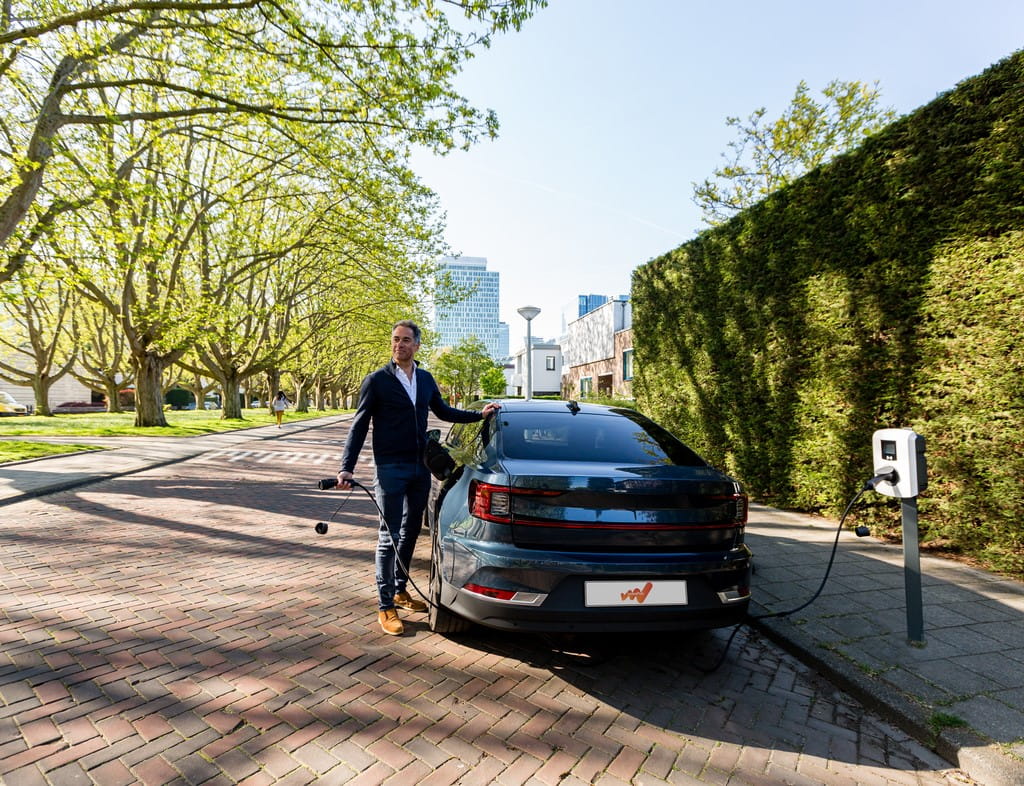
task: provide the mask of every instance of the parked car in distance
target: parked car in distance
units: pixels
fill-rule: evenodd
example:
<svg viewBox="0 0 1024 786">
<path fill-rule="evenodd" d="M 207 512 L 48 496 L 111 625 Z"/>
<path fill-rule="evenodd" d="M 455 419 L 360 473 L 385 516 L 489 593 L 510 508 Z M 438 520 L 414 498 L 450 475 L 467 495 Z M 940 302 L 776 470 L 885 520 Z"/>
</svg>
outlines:
<svg viewBox="0 0 1024 786">
<path fill-rule="evenodd" d="M 15 416 L 28 414 L 28 406 L 18 403 L 16 399 L 7 392 L 0 391 L 0 416 Z"/>
<path fill-rule="evenodd" d="M 431 531 L 429 621 L 432 631 L 457 634 L 474 623 L 498 629 L 543 632 L 595 632 L 706 629 L 734 625 L 745 617 L 750 601 L 751 552 L 743 541 L 748 501 L 738 482 L 712 467 L 669 432 L 634 410 L 562 401 L 506 400 L 497 414 L 482 422 L 453 425 L 443 445 L 454 460 L 454 469 L 436 472 L 426 515 Z"/>
</svg>

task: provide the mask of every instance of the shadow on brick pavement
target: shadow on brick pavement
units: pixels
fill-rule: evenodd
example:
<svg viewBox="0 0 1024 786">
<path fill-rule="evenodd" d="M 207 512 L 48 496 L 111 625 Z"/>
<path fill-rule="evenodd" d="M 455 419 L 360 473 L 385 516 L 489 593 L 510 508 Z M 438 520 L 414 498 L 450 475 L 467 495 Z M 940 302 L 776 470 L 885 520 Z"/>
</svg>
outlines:
<svg viewBox="0 0 1024 786">
<path fill-rule="evenodd" d="M 61 729 L 85 716 L 74 708 L 111 704 L 93 724 L 104 731 L 104 744 L 116 753 L 130 726 L 148 742 L 109 761 L 90 751 L 93 776 L 134 762 L 136 778 L 159 783 L 170 756 L 188 781 L 230 770 L 209 758 L 238 750 L 240 780 L 256 761 L 263 771 L 322 756 L 326 734 L 334 761 L 307 761 L 316 772 L 343 766 L 372 782 L 384 759 L 411 778 L 410 751 L 457 779 L 463 775 L 452 760 L 480 763 L 479 778 L 501 761 L 506 779 L 535 759 L 537 770 L 585 748 L 588 763 L 562 761 L 577 779 L 599 765 L 617 773 L 645 749 L 644 766 L 656 769 L 657 734 L 668 734 L 674 746 L 696 734 L 699 742 L 679 752 L 666 772 L 709 765 L 709 741 L 741 740 L 758 745 L 756 710 L 737 702 L 736 673 L 770 691 L 772 682 L 799 669 L 777 660 L 750 629 L 740 629 L 727 657 L 730 668 L 709 675 L 679 665 L 711 663 L 725 645 L 728 630 L 692 637 L 546 641 L 487 632 L 456 643 L 438 636 L 366 645 L 365 596 L 353 610 L 333 608 L 295 576 L 277 577 L 290 602 L 283 608 L 262 598 L 252 611 L 213 581 L 201 601 L 175 593 L 182 576 L 174 572 L 155 578 L 140 567 L 177 558 L 183 543 L 201 544 L 205 557 L 245 571 L 321 568 L 323 561 L 339 567 L 317 575 L 316 586 L 349 586 L 355 573 L 365 573 L 367 544 L 376 521 L 369 504 L 351 503 L 340 537 L 326 542 L 312 537 L 308 515 L 332 516 L 337 504 L 301 482 L 267 496 L 259 463 L 276 451 L 250 443 L 282 437 L 299 441 L 304 431 L 339 424 L 335 418 L 184 440 L 159 440 L 106 452 L 103 458 L 75 456 L 0 466 L 0 506 L 120 476 L 119 494 L 135 501 L 125 510 L 101 493 L 74 496 L 74 518 L 56 512 L 52 531 L 34 532 L 37 548 L 79 551 L 64 567 L 95 565 L 98 546 L 118 568 L 98 584 L 115 593 L 139 592 L 156 605 L 136 612 L 154 626 L 150 636 L 138 619 L 120 645 L 127 665 L 96 676 L 105 666 L 87 643 L 119 639 L 117 623 L 97 611 L 48 608 L 51 618 L 6 655 L 36 681 L 29 697 L 5 681 L 2 693 L 8 711 L 48 697 L 35 711 L 16 712 L 18 728 L 35 750 L 56 758 L 79 747 Z M 794 616 L 757 621 L 754 628 L 983 784 L 1022 784 L 1024 594 L 1019 584 L 940 560 L 923 558 L 926 645 L 913 647 L 905 640 L 901 551 L 843 532 L 833 573 L 819 599 Z M 815 593 L 833 543 L 835 523 L 752 505 L 748 539 L 756 554 L 755 613 L 793 608 Z M 199 480 L 208 515 L 168 517 L 190 477 L 128 475 L 205 454 L 212 461 L 242 454 L 247 466 Z M 276 692 L 254 679 L 252 695 L 208 673 L 246 672 L 263 653 L 283 661 L 288 690 Z M 781 734 L 793 736 L 788 756 L 815 749 L 804 706 Z M 844 716 L 856 710 L 831 693 L 812 711 Z M 561 743 L 539 743 L 528 725 L 539 712 Z M 254 519 L 251 527 L 219 522 L 221 506 Z M 189 711 L 164 718 L 159 708 L 201 696 Z M 87 523 L 112 520 L 118 525 L 98 540 Z M 422 740 L 395 741 L 405 723 L 423 731 Z M 222 647 L 219 630 L 232 631 L 246 646 Z M 50 643 L 43 663 L 32 661 L 33 644 Z M 409 681 L 436 687 L 405 696 Z M 366 707 L 360 698 L 372 692 L 386 697 Z M 8 610 L 31 628 L 33 613 Z M 485 707 L 499 705 L 504 721 L 495 722 Z M 458 719 L 479 735 L 448 728 Z M 605 741 L 610 716 L 619 739 Z M 61 676 L 78 670 L 85 674 L 66 685 Z M 425 623 L 409 622 L 415 636 L 427 632 Z M 347 712 L 346 700 L 358 700 L 359 713 Z M 174 612 L 176 599 L 195 616 Z M 315 726 L 317 746 L 302 732 Z M 9 743 L 0 745 L 0 760 L 10 756 Z M 178 732 L 171 748 L 168 727 Z M 290 717 L 286 735 L 279 718 Z M 231 590 L 246 595 L 242 581 Z"/>
</svg>

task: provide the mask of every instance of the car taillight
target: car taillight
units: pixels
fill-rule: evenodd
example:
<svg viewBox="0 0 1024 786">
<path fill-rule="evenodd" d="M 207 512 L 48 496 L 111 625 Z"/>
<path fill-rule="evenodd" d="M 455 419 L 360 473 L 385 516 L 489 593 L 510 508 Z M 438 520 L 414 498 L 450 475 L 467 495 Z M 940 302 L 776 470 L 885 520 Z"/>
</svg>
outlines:
<svg viewBox="0 0 1024 786">
<path fill-rule="evenodd" d="M 513 511 L 513 497 L 551 497 L 558 496 L 564 492 L 557 490 L 545 489 L 511 488 L 507 486 L 490 484 L 482 481 L 473 481 L 470 486 L 470 495 L 469 504 L 471 515 L 478 518 L 501 523 L 511 523 Z"/>
<path fill-rule="evenodd" d="M 507 603 L 531 606 L 541 606 L 548 597 L 547 593 L 519 590 L 512 590 L 487 586 L 469 582 L 464 585 L 462 589 L 480 596 Z"/>
<path fill-rule="evenodd" d="M 731 515 L 732 523 L 740 527 L 744 527 L 748 519 L 748 498 L 746 494 L 739 492 L 726 495 L 709 497 L 712 499 L 726 501 L 727 505 L 727 515 Z M 720 526 L 720 523 L 715 525 Z"/>
<path fill-rule="evenodd" d="M 463 586 L 468 591 L 494 599 L 508 601 L 512 600 L 516 594 L 515 590 L 500 589 L 481 585 L 474 583 L 468 583 Z"/>
<path fill-rule="evenodd" d="M 473 481 L 470 487 L 470 497 L 469 504 L 471 515 L 485 520 L 506 523 L 511 523 L 511 512 L 510 491 L 508 487 L 490 484 L 480 481 Z"/>
<path fill-rule="evenodd" d="M 746 494 L 738 493 L 734 495 L 736 509 L 735 522 L 741 525 L 745 525 L 748 520 L 748 498 Z"/>
</svg>

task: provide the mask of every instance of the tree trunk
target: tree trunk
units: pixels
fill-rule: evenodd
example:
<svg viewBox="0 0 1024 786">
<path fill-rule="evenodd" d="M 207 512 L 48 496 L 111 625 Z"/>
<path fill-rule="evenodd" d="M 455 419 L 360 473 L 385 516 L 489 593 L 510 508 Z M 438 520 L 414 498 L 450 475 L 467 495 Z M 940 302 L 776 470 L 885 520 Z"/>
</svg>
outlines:
<svg viewBox="0 0 1024 786">
<path fill-rule="evenodd" d="M 136 379 L 135 402 L 136 410 L 135 427 L 168 426 L 163 409 L 163 393 L 162 378 L 166 361 L 154 352 L 147 352 L 140 356 L 136 356 Z"/>
<path fill-rule="evenodd" d="M 42 416 L 52 416 L 52 412 L 48 402 L 49 394 L 49 390 L 53 383 L 46 374 L 35 374 L 31 380 L 31 384 L 35 401 L 35 405 L 34 414 Z"/>
<path fill-rule="evenodd" d="M 123 411 L 121 405 L 119 392 L 120 384 L 113 380 L 107 380 L 104 385 L 104 391 L 107 402 L 107 413 L 119 413 Z"/>
<path fill-rule="evenodd" d="M 292 377 L 296 385 L 295 411 L 304 413 L 308 411 L 308 399 L 306 391 L 306 380 Z"/>
<path fill-rule="evenodd" d="M 240 382 L 239 377 L 236 371 L 232 370 L 232 372 L 226 375 L 221 381 L 223 386 L 222 419 L 243 419 L 241 410 L 240 393 Z"/>
</svg>

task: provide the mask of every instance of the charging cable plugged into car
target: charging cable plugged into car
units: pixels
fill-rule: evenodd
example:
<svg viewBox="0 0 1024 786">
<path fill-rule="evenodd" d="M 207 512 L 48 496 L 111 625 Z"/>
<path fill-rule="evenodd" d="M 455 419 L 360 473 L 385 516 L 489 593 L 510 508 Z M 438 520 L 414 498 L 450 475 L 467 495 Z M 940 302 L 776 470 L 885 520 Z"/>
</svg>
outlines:
<svg viewBox="0 0 1024 786">
<path fill-rule="evenodd" d="M 735 635 L 742 626 L 768 619 L 786 617 L 806 609 L 820 596 L 828 580 L 837 554 L 839 538 L 849 513 L 866 492 L 871 491 L 901 499 L 903 524 L 904 573 L 907 610 L 907 634 L 909 643 L 920 646 L 924 643 L 919 549 L 918 545 L 917 494 L 927 488 L 927 467 L 924 438 L 909 429 L 899 428 L 876 430 L 872 438 L 874 475 L 866 481 L 847 505 L 839 520 L 826 569 L 817 590 L 807 601 L 792 609 L 756 615 L 749 615 L 732 631 L 717 662 L 710 669 L 700 668 L 705 674 L 715 671 L 724 661 Z M 858 537 L 870 535 L 870 529 L 862 525 L 853 530 Z"/>
<path fill-rule="evenodd" d="M 817 589 L 806 601 L 793 608 L 753 615 L 747 612 L 729 636 L 715 664 L 709 668 L 696 667 L 702 672 L 710 673 L 718 669 L 725 659 L 736 635 L 741 627 L 770 619 L 787 617 L 803 611 L 820 597 L 827 583 L 836 559 L 840 535 L 850 512 L 868 491 L 900 498 L 903 503 L 905 571 L 907 600 L 908 637 L 911 643 L 923 643 L 923 625 L 921 610 L 920 573 L 917 537 L 916 496 L 927 487 L 927 474 L 923 438 L 908 429 L 883 429 L 875 432 L 872 438 L 874 471 L 846 506 L 839 520 L 825 570 Z M 428 438 L 424 460 L 434 477 L 443 480 L 452 474 L 456 464 L 440 444 L 435 433 Z M 413 582 L 409 568 L 399 560 L 398 566 L 416 593 L 425 600 L 433 613 L 441 608 Z M 330 524 L 352 497 L 349 493 L 327 521 L 316 522 L 315 531 L 321 535 L 326 534 Z M 371 501 L 383 522 L 383 514 L 373 492 L 352 479 L 351 486 L 362 490 Z M 338 484 L 335 478 L 325 478 L 317 484 L 321 490 L 335 488 Z M 854 532 L 860 537 L 871 533 L 866 526 L 858 526 Z M 397 545 L 389 529 L 388 536 L 397 554 Z"/>
</svg>

